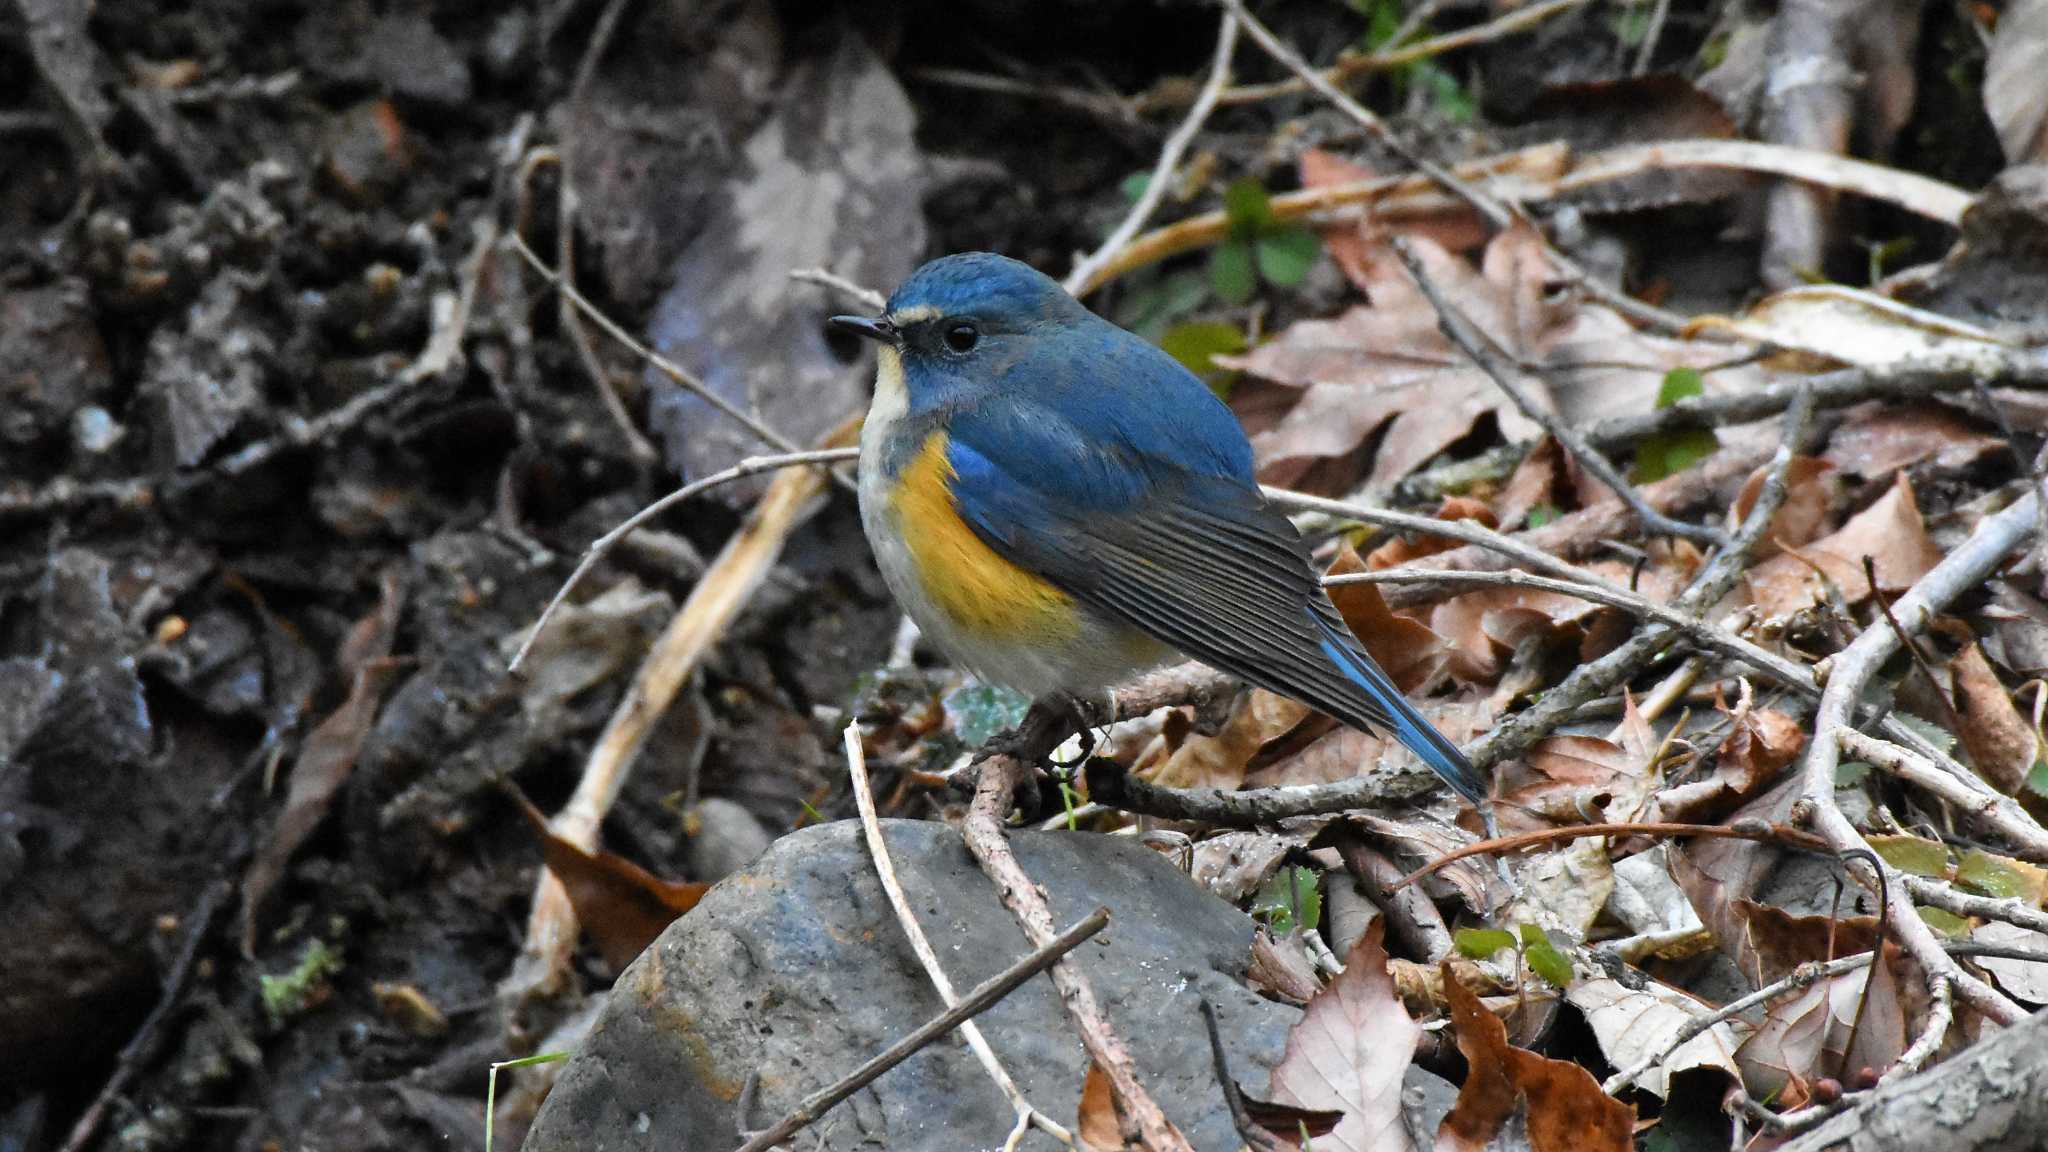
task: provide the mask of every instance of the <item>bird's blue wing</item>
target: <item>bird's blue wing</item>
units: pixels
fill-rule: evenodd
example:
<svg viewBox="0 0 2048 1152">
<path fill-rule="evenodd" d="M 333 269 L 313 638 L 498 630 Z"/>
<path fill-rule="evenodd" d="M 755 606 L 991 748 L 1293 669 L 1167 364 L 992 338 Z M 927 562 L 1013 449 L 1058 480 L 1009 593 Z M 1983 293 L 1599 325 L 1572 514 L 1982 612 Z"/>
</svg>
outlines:
<svg viewBox="0 0 2048 1152">
<path fill-rule="evenodd" d="M 1129 404 L 1093 414 L 1001 395 L 953 415 L 947 424 L 954 499 L 965 521 L 998 553 L 1047 579 L 1096 611 L 1118 618 L 1197 659 L 1266 689 L 1294 697 L 1356 727 L 1390 731 L 1467 799 L 1480 804 L 1485 786 L 1461 753 L 1417 712 L 1363 650 L 1321 590 L 1302 541 L 1288 519 L 1267 506 L 1251 477 L 1249 455 L 1236 459 L 1244 438 L 1233 422 L 1218 445 L 1215 428 L 1180 413 L 1181 423 L 1131 415 Z M 1224 420 L 1234 419 L 1203 390 Z M 1075 421 L 1090 420 L 1085 436 Z"/>
</svg>

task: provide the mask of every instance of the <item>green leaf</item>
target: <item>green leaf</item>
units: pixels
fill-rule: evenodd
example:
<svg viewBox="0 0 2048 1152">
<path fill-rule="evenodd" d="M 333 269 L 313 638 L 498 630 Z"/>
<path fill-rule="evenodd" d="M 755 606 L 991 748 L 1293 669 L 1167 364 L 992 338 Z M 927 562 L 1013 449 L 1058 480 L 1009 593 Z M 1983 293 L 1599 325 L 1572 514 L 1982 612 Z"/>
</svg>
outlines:
<svg viewBox="0 0 2048 1152">
<path fill-rule="evenodd" d="M 1955 881 L 1958 885 L 1995 898 L 2032 897 L 2034 891 L 2025 878 L 2010 862 L 1988 853 L 1974 849 L 1964 854 L 1956 869 Z"/>
<path fill-rule="evenodd" d="M 1403 14 L 1398 0 L 1351 0 L 1352 8 L 1368 18 L 1368 27 L 1363 40 L 1363 45 L 1368 52 L 1388 47 L 1403 23 Z"/>
<path fill-rule="evenodd" d="M 259 992 L 262 1006 L 273 1025 L 280 1025 L 312 1007 L 326 995 L 329 978 L 340 972 L 343 966 L 341 954 L 324 940 L 316 938 L 306 943 L 299 960 L 291 971 L 281 975 L 259 974 Z"/>
<path fill-rule="evenodd" d="M 1015 727 L 1022 721 L 1031 704 L 1028 697 L 1004 687 L 976 683 L 962 687 L 947 695 L 942 702 L 955 737 L 964 745 L 971 748 L 980 747 L 997 734 Z"/>
<path fill-rule="evenodd" d="M 1538 504 L 1531 508 L 1526 519 L 1526 527 L 1531 528 L 1538 528 L 1557 520 L 1562 514 L 1561 510 L 1556 506 L 1547 502 Z"/>
<path fill-rule="evenodd" d="M 1965 937 L 1971 933 L 1972 925 L 1970 921 L 1945 910 L 1932 907 L 1916 906 L 1916 910 L 1924 922 L 1938 933 L 1952 938 Z"/>
<path fill-rule="evenodd" d="M 1251 245 L 1244 239 L 1230 239 L 1213 249 L 1209 263 L 1209 283 L 1216 296 L 1227 303 L 1239 306 L 1249 303 L 1255 294 L 1256 282 Z"/>
<path fill-rule="evenodd" d="M 1199 308 L 1211 298 L 1208 277 L 1198 270 L 1182 270 L 1130 293 L 1115 310 L 1115 318 L 1121 326 L 1155 342 L 1172 323 Z"/>
<path fill-rule="evenodd" d="M 1871 835 L 1867 840 L 1880 857 L 1897 869 L 1915 875 L 1934 878 L 1947 878 L 1950 866 L 1950 853 L 1946 846 L 1936 841 L 1908 835 Z"/>
<path fill-rule="evenodd" d="M 1662 479 L 1688 468 L 1711 455 L 1719 446 L 1718 438 L 1711 429 L 1690 429 L 1681 431 L 1655 434 L 1647 438 L 1639 445 L 1631 478 L 1638 483 L 1647 483 Z"/>
<path fill-rule="evenodd" d="M 1266 229 L 1271 223 L 1272 211 L 1268 194 L 1256 179 L 1246 177 L 1233 182 L 1225 191 L 1225 211 L 1233 235 L 1243 238 L 1251 237 Z"/>
<path fill-rule="evenodd" d="M 1459 952 L 1469 958 L 1477 960 L 1489 959 L 1502 950 L 1516 947 L 1516 939 L 1513 934 L 1501 929 L 1459 929 L 1454 934 L 1454 944 Z"/>
<path fill-rule="evenodd" d="M 1280 287 L 1292 287 L 1303 282 L 1320 253 L 1321 245 L 1318 236 L 1308 228 L 1296 225 L 1266 231 L 1257 237 L 1255 248 L 1259 272 L 1267 282 Z"/>
<path fill-rule="evenodd" d="M 1204 377 L 1223 371 L 1212 362 L 1215 355 L 1240 353 L 1248 347 L 1246 333 L 1230 323 L 1193 321 L 1179 324 L 1168 330 L 1159 340 L 1159 346 L 1195 374 Z"/>
<path fill-rule="evenodd" d="M 1670 370 L 1663 377 L 1656 400 L 1655 407 L 1660 410 L 1672 407 L 1682 400 L 1703 395 L 1703 379 L 1700 373 L 1694 369 L 1682 367 Z"/>
<path fill-rule="evenodd" d="M 1421 61 L 1412 66 L 1411 76 L 1422 88 L 1438 114 L 1452 123 L 1464 123 L 1472 121 L 1477 115 L 1477 104 L 1452 74 L 1430 61 Z"/>
<path fill-rule="evenodd" d="M 2030 770 L 2025 782 L 2025 788 L 2038 796 L 2048 797 L 2048 760 L 2037 760 Z"/>
<path fill-rule="evenodd" d="M 1908 712 L 1900 711 L 1894 713 L 1900 722 L 1944 753 L 1953 751 L 1956 743 L 1955 735 L 1928 720 Z"/>
<path fill-rule="evenodd" d="M 1569 987 L 1574 973 L 1570 961 L 1557 949 L 1543 930 L 1534 924 L 1522 924 L 1520 930 L 1524 958 L 1532 971 L 1547 982 L 1559 988 Z"/>
<path fill-rule="evenodd" d="M 1838 762 L 1835 773 L 1835 785 L 1838 790 L 1860 786 L 1868 777 L 1872 766 L 1866 762 L 1856 761 Z"/>
<path fill-rule="evenodd" d="M 1144 196 L 1149 187 L 1152 177 L 1150 171 L 1141 171 L 1129 174 L 1119 185 L 1120 191 L 1127 202 L 1135 203 Z"/>
<path fill-rule="evenodd" d="M 1276 934 L 1286 934 L 1315 928 L 1319 920 L 1320 908 L 1319 876 L 1314 870 L 1298 866 L 1289 866 L 1276 871 L 1261 887 L 1252 902 L 1253 915 L 1265 918 Z"/>
</svg>

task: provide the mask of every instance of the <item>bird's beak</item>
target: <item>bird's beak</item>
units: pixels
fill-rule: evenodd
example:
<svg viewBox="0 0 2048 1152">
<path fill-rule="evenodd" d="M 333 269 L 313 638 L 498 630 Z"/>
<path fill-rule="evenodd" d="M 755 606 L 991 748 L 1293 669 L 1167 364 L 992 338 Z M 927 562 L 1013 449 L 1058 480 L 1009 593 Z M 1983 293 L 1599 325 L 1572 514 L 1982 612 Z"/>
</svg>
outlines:
<svg viewBox="0 0 2048 1152">
<path fill-rule="evenodd" d="M 833 330 L 893 346 L 898 342 L 899 334 L 896 326 L 885 317 L 870 318 L 858 316 L 842 315 L 829 318 L 827 323 Z"/>
</svg>

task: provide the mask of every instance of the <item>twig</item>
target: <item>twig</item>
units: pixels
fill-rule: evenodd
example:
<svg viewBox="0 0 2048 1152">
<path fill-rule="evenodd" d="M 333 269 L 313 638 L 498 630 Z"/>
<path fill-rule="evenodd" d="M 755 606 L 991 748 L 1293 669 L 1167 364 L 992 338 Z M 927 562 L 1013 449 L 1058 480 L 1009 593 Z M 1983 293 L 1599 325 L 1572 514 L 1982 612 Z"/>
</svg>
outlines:
<svg viewBox="0 0 2048 1152">
<path fill-rule="evenodd" d="M 1842 813 L 1835 800 L 1835 774 L 1842 746 L 1837 734 L 1849 728 L 1863 688 L 1900 643 L 1897 635 L 1888 628 L 1869 628 L 1830 661 L 1828 681 L 1815 717 L 1816 738 L 1810 743 L 1800 770 L 1810 826 L 1840 853 L 1870 853 L 1869 845 Z M 1963 592 L 1980 585 L 1993 569 L 2028 539 L 2034 529 L 2039 495 L 2033 490 L 2005 510 L 1983 521 L 1969 539 L 1949 554 L 1895 603 L 1894 610 L 1905 632 L 1923 631 L 1935 613 Z M 2026 1017 L 2023 1009 L 1988 984 L 1962 970 L 1940 947 L 1940 942 L 1913 909 L 1908 889 L 1897 871 L 1878 859 L 1873 864 L 1889 895 L 1891 928 L 1901 945 L 1921 964 L 1931 982 L 1951 981 L 1969 1005 L 1995 1021 L 2010 1024 Z"/>
<path fill-rule="evenodd" d="M 879 823 L 867 770 L 858 723 L 851 723 L 844 732 L 844 743 L 853 792 L 867 843 L 882 886 L 914 952 L 943 1003 L 952 1008 L 961 1002 L 902 888 Z M 1001 1063 L 977 1026 L 970 1021 L 960 1024 L 962 1036 L 996 1086 L 1010 1102 L 1021 1124 L 1033 1124 L 1066 1146 L 1076 1146 L 1075 1136 L 1032 1105 Z"/>
<path fill-rule="evenodd" d="M 1227 9 L 1222 16 L 1210 72 L 1183 121 L 1166 140 L 1153 167 L 1148 184 L 1122 220 L 1095 251 L 1078 260 L 1062 283 L 1068 292 L 1079 296 L 1094 277 L 1138 232 L 1161 203 L 1183 155 L 1205 123 L 1228 79 L 1239 27 L 1236 15 Z"/>
<path fill-rule="evenodd" d="M 539 636 L 561 605 L 593 567 L 633 532 L 670 508 L 715 487 L 764 472 L 799 466 L 834 463 L 859 458 L 858 447 L 842 447 L 747 458 L 727 469 L 686 485 L 651 503 L 591 543 L 575 568 L 550 601 L 508 664 L 508 671 L 518 672 Z"/>
<path fill-rule="evenodd" d="M 1816 852 L 1832 855 L 1830 847 L 1819 838 L 1795 829 L 1754 821 L 1743 821 L 1729 826 L 1663 822 L 1623 822 L 1577 825 L 1536 830 L 1471 843 L 1433 860 L 1401 878 L 1396 887 L 1405 887 L 1449 865 L 1476 855 L 1500 855 L 1540 844 L 1594 837 L 1637 835 L 1737 839 L 1766 843 L 1787 843 Z"/>
<path fill-rule="evenodd" d="M 1378 772 L 1330 783 L 1227 791 L 1217 788 L 1180 788 L 1157 785 L 1129 775 L 1112 762 L 1093 760 L 1085 768 L 1090 799 L 1122 810 L 1176 820 L 1195 820 L 1228 827 L 1259 827 L 1296 817 L 1326 814 L 1416 798 L 1437 787 L 1432 776 L 1418 768 L 1415 772 Z"/>
<path fill-rule="evenodd" d="M 1953 1022 L 1953 983 L 1947 980 L 1936 980 L 1932 989 L 1932 1001 L 1923 1030 L 1890 1068 L 1881 1075 L 1880 1082 L 1919 1071 L 1935 1053 L 1946 1036 Z"/>
<path fill-rule="evenodd" d="M 210 882 L 186 919 L 186 931 L 178 952 L 164 980 L 158 1000 L 118 1056 L 115 1069 L 96 1097 L 73 1126 L 60 1152 L 80 1152 L 91 1143 L 108 1110 L 152 1052 L 163 1025 L 182 996 L 200 949 L 215 917 L 232 889 L 224 879 Z"/>
<path fill-rule="evenodd" d="M 958 1003 L 893 1044 L 833 1084 L 807 1097 L 798 1107 L 775 1124 L 746 1141 L 736 1152 L 767 1152 L 816 1120 L 819 1116 L 918 1051 L 941 1038 L 995 1004 L 1038 973 L 1054 967 L 1069 952 L 1108 925 L 1108 909 L 1100 908 L 1061 934 L 1050 937 L 1030 954 L 976 987 Z"/>
<path fill-rule="evenodd" d="M 609 337 L 619 343 L 679 386 L 699 397 L 716 410 L 739 423 L 765 443 L 787 453 L 802 451 L 794 442 L 737 406 L 689 372 L 636 339 L 563 280 L 560 272 L 544 263 L 520 234 L 508 233 L 516 250 L 535 273 L 567 298 L 580 312 Z M 851 482 L 835 474 L 834 479 L 844 487 L 851 488 Z"/>
<path fill-rule="evenodd" d="M 1052 915 L 1043 895 L 1015 859 L 1003 827 L 1016 786 L 1029 779 L 1032 769 L 1009 755 L 998 755 L 984 762 L 962 831 L 968 847 L 995 884 L 1001 898 L 1030 941 L 1041 946 L 1052 938 Z M 1135 1066 L 1123 1042 L 1111 1028 L 1085 976 L 1073 965 L 1062 963 L 1052 967 L 1052 978 L 1089 1054 L 1109 1078 L 1126 1114 L 1133 1118 L 1145 1144 L 1154 1152 L 1192 1152 L 1186 1140 L 1171 1124 L 1137 1078 Z"/>
<path fill-rule="evenodd" d="M 1205 995 L 1199 1002 L 1211 1049 L 1213 1066 L 1218 1084 L 1239 1135 L 1255 1152 L 1278 1152 L 1279 1145 L 1251 1116 L 1239 1087 L 1230 1070 L 1214 1006 Z"/>
<path fill-rule="evenodd" d="M 788 469 L 777 475 L 744 525 L 728 541 L 654 643 L 589 754 L 571 800 L 550 821 L 551 831 L 588 852 L 596 848 L 599 829 L 653 728 L 700 661 L 765 580 L 790 533 L 814 511 L 826 483 L 811 469 Z M 515 1006 L 531 996 L 553 992 L 573 953 L 579 920 L 562 884 L 551 871 L 544 870 L 537 881 L 524 942 L 510 974 L 500 984 L 501 1002 Z M 852 436 L 855 422 L 849 419 L 827 439 L 840 442 Z"/>
<path fill-rule="evenodd" d="M 1296 75 L 1305 85 L 1332 103 L 1372 137 L 1429 178 L 1468 203 L 1496 228 L 1506 228 L 1514 217 L 1498 200 L 1423 154 L 1399 137 L 1379 116 L 1364 107 L 1304 59 L 1247 10 L 1242 0 L 1222 0 L 1223 7 L 1243 24 L 1246 31 L 1269 56 Z"/>
<path fill-rule="evenodd" d="M 1322 583 L 1327 587 L 1355 584 L 1428 585 L 1523 588 L 1552 592 L 1612 607 L 1658 622 L 1684 633 L 1701 647 L 1755 668 L 1786 688 L 1817 698 L 1821 690 L 1813 682 L 1812 670 L 1726 630 L 1634 593 L 1575 582 L 1540 577 L 1515 568 L 1488 572 L 1388 569 L 1326 576 Z"/>
<path fill-rule="evenodd" d="M 1136 125 L 1136 111 L 1131 102 L 1115 94 L 1094 92 L 1078 88 L 945 67 L 924 67 L 911 70 L 912 79 L 955 88 L 1040 99 L 1091 115 L 1115 125 L 1127 127 Z"/>
<path fill-rule="evenodd" d="M 1988 372 L 1985 363 L 1963 363 L 1951 360 L 1910 360 L 1882 366 L 1849 368 L 1727 395 L 1689 397 L 1652 412 L 1603 420 L 1587 431 L 1587 442 L 1606 450 L 1622 449 L 1652 435 L 1691 429 L 1721 427 L 1767 418 L 1787 408 L 1801 389 L 1811 390 L 1817 409 L 1835 409 L 1871 400 L 1922 400 L 1936 394 L 1967 391 Z M 2048 354 L 2029 352 L 2008 355 L 1989 368 L 1990 385 L 2031 390 L 2048 389 Z"/>
<path fill-rule="evenodd" d="M 1631 74 L 1640 77 L 1648 73 L 1661 37 L 1664 25 L 1669 15 L 1670 0 L 1655 0 Z"/>
<path fill-rule="evenodd" d="M 1680 1048 L 1720 1024 L 1746 1011 L 1792 992 L 1807 988 L 1823 979 L 1828 979 L 1870 965 L 1875 953 L 1864 952 L 1826 962 L 1801 964 L 1785 977 L 1707 1013 L 1691 1018 L 1656 1052 L 1612 1076 L 1602 1084 L 1602 1090 L 1610 1095 L 1616 1095 L 1649 1070 L 1665 1061 Z"/>
<path fill-rule="evenodd" d="M 887 307 L 887 297 L 881 292 L 846 278 L 821 267 L 793 269 L 789 274 L 791 279 L 832 289 L 854 300 L 875 313 L 880 314 Z"/>
<path fill-rule="evenodd" d="M 2014 799 L 1992 791 L 1976 789 L 1928 761 L 1892 743 L 1863 735 L 1846 727 L 1835 734 L 1845 752 L 1929 793 L 1952 805 L 2012 842 L 2024 857 L 2048 861 L 2048 834 Z"/>
<path fill-rule="evenodd" d="M 1627 590 L 1601 576 L 1505 534 L 1492 530 L 1473 520 L 1446 520 L 1351 502 L 1335 500 L 1268 486 L 1261 489 L 1269 501 L 1284 509 L 1309 512 L 1441 538 L 1456 540 L 1502 555 L 1559 578 L 1598 588 L 1613 594 L 1627 595 Z"/>
<path fill-rule="evenodd" d="M 1581 703 L 1614 690 L 1658 656 L 1680 633 L 1659 623 L 1642 629 L 1607 655 L 1575 669 L 1565 680 L 1525 710 L 1503 720 L 1465 750 L 1469 759 L 1482 770 L 1502 759 L 1517 755 L 1565 720 Z M 1804 396 L 1787 411 L 1780 444 L 1750 514 L 1728 545 L 1718 550 L 1673 604 L 1678 611 L 1691 616 L 1720 601 L 1730 590 L 1746 566 L 1748 556 L 1782 505 L 1787 489 L 1786 478 L 1812 412 L 1810 396 Z"/>
<path fill-rule="evenodd" d="M 1525 416 L 1542 427 L 1593 476 L 1617 495 L 1649 531 L 1717 544 L 1726 543 L 1726 533 L 1712 526 L 1691 524 L 1669 517 L 1649 506 L 1638 491 L 1603 454 L 1592 447 L 1558 414 L 1523 385 L 1520 367 L 1466 316 L 1438 287 L 1404 237 L 1393 237 L 1390 246 L 1437 313 L 1441 332 L 1491 378 Z"/>
<path fill-rule="evenodd" d="M 2043 934 L 2048 934 L 2048 914 L 2018 897 L 1996 898 L 1961 892 L 1949 885 L 1934 879 L 1905 874 L 1901 877 L 1914 902 L 1948 911 L 1961 917 L 2000 921 Z"/>
</svg>

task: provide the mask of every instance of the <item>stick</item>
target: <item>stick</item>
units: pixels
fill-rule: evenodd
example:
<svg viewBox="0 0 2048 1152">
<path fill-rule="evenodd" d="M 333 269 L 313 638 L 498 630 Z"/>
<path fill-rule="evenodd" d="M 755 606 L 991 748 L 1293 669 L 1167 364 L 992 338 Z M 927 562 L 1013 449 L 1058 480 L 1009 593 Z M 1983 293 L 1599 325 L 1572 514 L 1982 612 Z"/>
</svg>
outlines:
<svg viewBox="0 0 2048 1152">
<path fill-rule="evenodd" d="M 1842 745 L 1837 734 L 1849 727 L 1863 688 L 1899 645 L 1899 636 L 1890 628 L 1869 628 L 1830 661 L 1828 681 L 1815 718 L 1816 737 L 1809 746 L 1800 769 L 1810 826 L 1840 854 L 1875 855 L 1835 802 L 1835 773 Z M 1981 584 L 1994 568 L 2032 536 L 2039 506 L 2039 493 L 2032 490 L 2005 510 L 1983 521 L 1969 539 L 1949 554 L 1894 604 L 1894 612 L 1907 632 L 1922 632 L 1935 614 L 1962 593 Z M 1877 858 L 1872 864 L 1888 891 L 1890 928 L 1901 945 L 1920 962 L 1931 983 L 1950 982 L 1971 1007 L 2000 1023 L 2011 1024 L 2025 1018 L 2026 1011 L 1985 982 L 1963 971 L 1940 947 L 1940 942 L 1913 909 L 1910 893 L 1897 871 Z"/>
<path fill-rule="evenodd" d="M 1745 821 L 1732 825 L 1709 825 L 1663 822 L 1624 822 L 1578 825 L 1537 830 L 1471 843 L 1434 860 L 1400 879 L 1396 887 L 1405 887 L 1455 862 L 1476 855 L 1509 853 L 1534 845 L 1599 836 L 1635 835 L 1739 839 L 1767 843 L 1786 843 L 1820 853 L 1831 854 L 1829 846 L 1819 838 L 1797 830 L 1758 822 Z"/>
<path fill-rule="evenodd" d="M 1992 791 L 1975 789 L 1934 764 L 1890 742 L 1868 737 L 1846 728 L 1835 733 L 1842 750 L 1963 810 L 1966 814 L 2008 839 L 2027 857 L 2038 860 L 2048 859 L 2048 833 L 2012 798 Z"/>
<path fill-rule="evenodd" d="M 858 723 L 849 723 L 844 734 L 844 745 L 854 794 L 867 844 L 884 890 L 914 952 L 944 1005 L 957 1006 L 961 1001 L 920 924 L 898 878 L 879 823 L 866 766 Z M 1078 1143 L 1072 1133 L 1033 1106 L 1001 1063 L 976 1024 L 968 1020 L 960 1025 L 962 1036 L 996 1086 L 1011 1103 L 1021 1125 L 1035 1125 L 1070 1148 Z"/>
<path fill-rule="evenodd" d="M 1949 885 L 1937 880 L 1905 874 L 1903 878 L 1907 890 L 1915 902 L 1945 910 L 1962 917 L 2000 921 L 2048 935 L 2048 914 L 2017 897 L 1995 898 L 1960 892 Z"/>
<path fill-rule="evenodd" d="M 796 1109 L 740 1146 L 737 1152 L 767 1152 L 816 1120 L 819 1116 L 918 1051 L 931 1044 L 995 1004 L 1038 973 L 1055 966 L 1067 953 L 1108 925 L 1108 909 L 1100 908 L 1061 934 L 1052 937 L 1027 956 L 976 987 L 958 1003 L 893 1044 L 838 1081 L 806 1098 Z"/>
<path fill-rule="evenodd" d="M 1029 939 L 1041 946 L 1052 938 L 1052 918 L 1044 897 L 1014 857 L 1003 827 L 1016 786 L 1030 778 L 1031 768 L 1009 755 L 997 755 L 984 762 L 962 831 L 968 847 L 995 884 L 1002 900 Z M 1186 1140 L 1167 1119 L 1137 1078 L 1135 1066 L 1121 1038 L 1112 1030 L 1085 976 L 1071 964 L 1059 963 L 1051 969 L 1052 978 L 1088 1052 L 1108 1076 L 1127 1115 L 1135 1120 L 1145 1145 L 1155 1152 L 1193 1152 Z"/>
<path fill-rule="evenodd" d="M 670 508 L 712 488 L 763 472 L 785 468 L 858 459 L 858 447 L 819 449 L 778 455 L 746 458 L 730 468 L 686 485 L 649 504 L 593 542 L 569 577 L 557 591 L 508 664 L 508 671 L 518 672 L 541 633 L 561 605 L 593 567 L 631 533 Z"/>
<path fill-rule="evenodd" d="M 1166 141 L 1159 154 L 1145 190 L 1117 226 L 1095 251 L 1078 260 L 1062 284 L 1065 289 L 1078 297 L 1097 274 L 1140 230 L 1160 204 L 1182 157 L 1216 105 L 1218 96 L 1227 83 L 1239 27 L 1235 14 L 1226 9 L 1221 21 L 1210 72 L 1184 119 Z"/>
<path fill-rule="evenodd" d="M 1394 237 L 1390 245 L 1439 316 L 1439 329 L 1487 374 L 1527 417 L 1544 428 L 1595 478 L 1615 493 L 1649 531 L 1717 544 L 1726 544 L 1726 533 L 1714 527 L 1687 523 L 1667 516 L 1648 505 L 1636 489 L 1603 454 L 1592 447 L 1548 405 L 1539 401 L 1522 383 L 1519 366 L 1442 294 L 1405 238 Z"/>
</svg>

